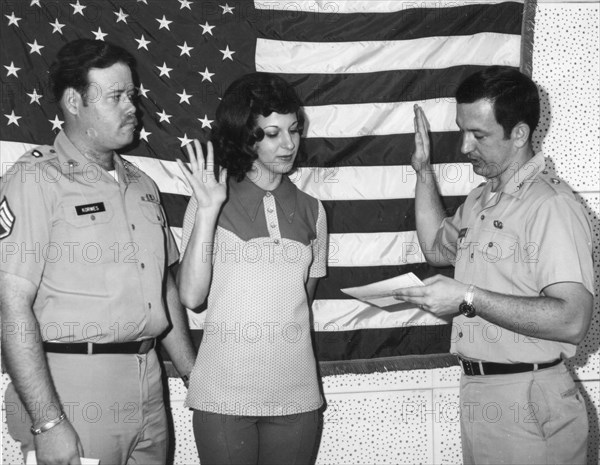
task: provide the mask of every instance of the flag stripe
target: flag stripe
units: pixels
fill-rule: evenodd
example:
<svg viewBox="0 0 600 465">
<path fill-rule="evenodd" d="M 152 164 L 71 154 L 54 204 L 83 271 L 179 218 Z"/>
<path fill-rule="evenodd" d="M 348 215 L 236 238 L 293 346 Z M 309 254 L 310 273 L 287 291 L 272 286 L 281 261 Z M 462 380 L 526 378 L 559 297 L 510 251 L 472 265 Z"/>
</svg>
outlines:
<svg viewBox="0 0 600 465">
<path fill-rule="evenodd" d="M 404 40 L 435 35 L 471 35 L 486 31 L 514 34 L 521 34 L 520 22 L 514 19 L 522 17 L 523 1 L 482 1 L 478 2 L 456 1 L 449 2 L 431 1 L 392 1 L 386 2 L 353 0 L 338 2 L 307 2 L 255 2 L 256 11 L 253 20 L 260 26 L 256 26 L 264 37 L 277 38 L 285 37 L 288 41 L 336 41 L 345 42 L 357 40 Z"/>
<path fill-rule="evenodd" d="M 429 100 L 453 98 L 458 84 L 467 77 L 484 67 L 472 65 L 467 65 L 436 69 L 396 70 L 367 73 L 322 74 L 282 74 L 280 75 L 294 85 L 299 96 L 305 105 L 312 106 L 328 105 L 342 102 L 351 103 L 378 103 Z"/>
<path fill-rule="evenodd" d="M 486 66 L 494 64 L 500 64 L 508 66 L 518 66 L 520 36 L 511 34 L 491 33 L 481 33 L 468 36 L 443 36 L 422 38 L 405 41 L 372 41 L 350 42 L 305 42 L 258 39 L 256 47 L 256 70 L 277 73 L 368 73 L 404 69 L 438 69 L 461 65 L 475 65 Z M 321 60 L 314 60 L 314 56 L 319 56 Z"/>
<path fill-rule="evenodd" d="M 309 124 L 305 132 L 307 138 L 319 137 L 321 138 L 356 137 L 376 135 L 401 134 L 414 134 L 414 105 L 418 103 L 426 113 L 433 115 L 429 121 L 431 131 L 436 132 L 458 131 L 455 121 L 456 112 L 454 99 L 447 98 L 442 100 L 437 99 L 432 101 L 373 103 L 314 106 L 306 106 L 305 111 L 308 117 Z"/>
<path fill-rule="evenodd" d="M 450 267 L 441 268 L 437 267 L 433 267 L 425 263 L 418 263 L 417 264 L 390 266 L 358 267 L 353 268 L 343 267 L 329 267 L 327 276 L 319 281 L 316 292 L 316 299 L 323 301 L 326 300 L 337 300 L 349 298 L 340 290 L 343 288 L 360 286 L 379 281 L 392 278 L 410 272 L 414 272 L 422 280 L 437 274 L 441 274 L 452 277 L 454 268 Z"/>
</svg>

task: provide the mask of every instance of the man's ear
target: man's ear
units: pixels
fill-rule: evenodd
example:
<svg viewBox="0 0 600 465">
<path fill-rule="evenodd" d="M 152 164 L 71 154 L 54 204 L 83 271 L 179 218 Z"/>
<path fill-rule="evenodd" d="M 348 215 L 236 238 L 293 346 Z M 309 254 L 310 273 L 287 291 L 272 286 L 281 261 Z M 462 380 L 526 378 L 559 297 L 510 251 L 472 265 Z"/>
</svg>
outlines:
<svg viewBox="0 0 600 465">
<path fill-rule="evenodd" d="M 76 115 L 79 113 L 79 109 L 83 104 L 83 98 L 79 92 L 75 88 L 69 87 L 63 92 L 62 102 L 61 102 L 65 110 L 71 114 Z"/>
<path fill-rule="evenodd" d="M 518 122 L 513 128 L 511 132 L 511 138 L 517 146 L 517 147 L 522 148 L 528 143 L 530 134 L 530 129 L 528 125 L 524 122 Z"/>
</svg>

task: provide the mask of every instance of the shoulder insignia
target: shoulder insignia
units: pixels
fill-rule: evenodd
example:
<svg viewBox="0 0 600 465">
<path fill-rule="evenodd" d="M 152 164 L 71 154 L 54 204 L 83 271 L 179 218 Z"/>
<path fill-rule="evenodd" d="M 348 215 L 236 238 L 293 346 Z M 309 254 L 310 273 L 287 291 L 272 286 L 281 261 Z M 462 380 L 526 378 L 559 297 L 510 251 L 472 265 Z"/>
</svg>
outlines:
<svg viewBox="0 0 600 465">
<path fill-rule="evenodd" d="M 0 204 L 0 239 L 3 239 L 7 237 L 11 234 L 15 221 L 15 217 L 9 206 L 8 202 L 5 197 Z"/>
</svg>

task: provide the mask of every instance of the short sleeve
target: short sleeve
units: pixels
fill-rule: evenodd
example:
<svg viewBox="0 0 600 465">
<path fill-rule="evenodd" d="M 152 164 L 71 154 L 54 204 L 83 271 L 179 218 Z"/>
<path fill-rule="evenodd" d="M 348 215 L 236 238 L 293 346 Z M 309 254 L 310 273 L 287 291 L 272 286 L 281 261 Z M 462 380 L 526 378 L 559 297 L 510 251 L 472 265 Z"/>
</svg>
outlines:
<svg viewBox="0 0 600 465">
<path fill-rule="evenodd" d="M 328 242 L 327 229 L 326 214 L 321 202 L 317 200 L 318 204 L 318 216 L 316 226 L 316 237 L 311 243 L 313 254 L 313 261 L 310 267 L 309 273 L 309 277 L 314 278 L 322 277 L 326 275 L 328 254 Z"/>
<path fill-rule="evenodd" d="M 52 214 L 50 205 L 51 199 L 44 192 L 43 188 L 44 182 L 31 174 L 40 169 L 38 165 L 30 165 L 24 162 L 18 162 L 11 168 L 11 172 L 2 177 L 0 184 L 0 220 L 2 224 L 2 232 L 0 241 L 1 255 L 1 271 L 27 279 L 35 285 L 39 285 L 45 266 L 45 254 L 50 242 L 50 219 Z"/>
<path fill-rule="evenodd" d="M 180 261 L 182 260 L 188 243 L 190 239 L 194 226 L 197 208 L 197 202 L 194 196 L 191 196 L 184 216 L 182 232 L 182 237 L 180 251 Z"/>
<path fill-rule="evenodd" d="M 463 223 L 462 218 L 462 213 L 464 210 L 464 204 L 462 204 L 454 215 L 451 217 L 444 218 L 437 232 L 434 244 L 435 252 L 455 264 L 457 254 L 458 240 L 460 232 L 460 225 Z"/>
<path fill-rule="evenodd" d="M 556 195 L 545 201 L 538 207 L 527 225 L 527 244 L 522 244 L 534 253 L 528 256 L 528 261 L 534 275 L 537 287 L 540 292 L 549 285 L 561 282 L 575 282 L 580 283 L 594 295 L 594 281 L 591 230 L 584 207 L 575 199 L 560 195 Z"/>
</svg>

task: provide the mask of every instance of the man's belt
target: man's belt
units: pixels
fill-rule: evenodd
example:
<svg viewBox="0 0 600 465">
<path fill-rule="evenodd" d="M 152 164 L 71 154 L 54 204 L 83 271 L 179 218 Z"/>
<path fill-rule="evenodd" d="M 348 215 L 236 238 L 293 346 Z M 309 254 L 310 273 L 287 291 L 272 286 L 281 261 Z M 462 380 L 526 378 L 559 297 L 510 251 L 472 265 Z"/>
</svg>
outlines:
<svg viewBox="0 0 600 465">
<path fill-rule="evenodd" d="M 486 375 L 511 374 L 527 372 L 548 368 L 558 365 L 563 360 L 559 359 L 545 363 L 534 364 L 522 363 L 509 364 L 489 362 L 475 361 L 464 359 L 462 357 L 458 357 L 460 364 L 465 375 L 471 376 Z"/>
<path fill-rule="evenodd" d="M 146 354 L 156 346 L 156 340 L 153 338 L 140 341 L 136 341 L 116 343 L 103 343 L 97 344 L 89 342 L 75 343 L 61 343 L 44 341 L 43 346 L 45 351 L 50 353 L 73 354 L 84 354 L 88 355 L 101 354 Z"/>
</svg>

